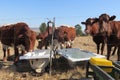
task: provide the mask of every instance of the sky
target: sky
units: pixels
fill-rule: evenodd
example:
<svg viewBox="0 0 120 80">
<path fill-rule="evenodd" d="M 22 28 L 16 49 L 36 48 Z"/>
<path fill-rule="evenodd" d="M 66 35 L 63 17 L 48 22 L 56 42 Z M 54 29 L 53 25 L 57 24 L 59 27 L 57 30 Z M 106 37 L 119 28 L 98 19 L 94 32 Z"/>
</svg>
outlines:
<svg viewBox="0 0 120 80">
<path fill-rule="evenodd" d="M 100 14 L 106 13 L 110 15 L 110 16 L 115 15 L 116 15 L 116 20 L 120 20 L 120 0 L 0 0 L 0 25 L 11 24 L 13 24 L 19 22 L 24 22 L 28 24 L 30 28 L 39 28 L 41 24 L 41 23 L 45 22 L 46 23 L 50 20 L 54 21 L 53 20 L 54 17 L 55 19 L 55 25 L 58 26 L 63 25 L 76 26 L 74 25 L 79 24 L 81 25 L 83 30 L 84 30 L 84 25 L 81 24 L 81 22 L 85 21 L 87 18 L 92 17 L 99 17 Z"/>
</svg>

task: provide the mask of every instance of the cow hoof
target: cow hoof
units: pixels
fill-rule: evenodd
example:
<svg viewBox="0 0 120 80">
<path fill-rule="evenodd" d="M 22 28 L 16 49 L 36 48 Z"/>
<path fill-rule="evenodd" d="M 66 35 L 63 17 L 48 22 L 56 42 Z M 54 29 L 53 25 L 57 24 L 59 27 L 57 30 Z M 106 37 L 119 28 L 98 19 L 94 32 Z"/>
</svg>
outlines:
<svg viewBox="0 0 120 80">
<path fill-rule="evenodd" d="M 3 62 L 7 62 L 7 60 L 4 56 L 3 61 Z"/>
</svg>

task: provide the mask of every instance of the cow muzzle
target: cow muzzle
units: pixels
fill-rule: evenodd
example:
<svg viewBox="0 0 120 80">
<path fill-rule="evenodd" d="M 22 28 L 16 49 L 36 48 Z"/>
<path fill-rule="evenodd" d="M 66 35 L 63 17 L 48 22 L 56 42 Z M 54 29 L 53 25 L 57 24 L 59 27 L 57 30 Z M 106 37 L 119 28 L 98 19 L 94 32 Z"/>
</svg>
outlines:
<svg viewBox="0 0 120 80">
<path fill-rule="evenodd" d="M 88 30 L 83 31 L 87 34 L 90 34 L 90 31 Z"/>
</svg>

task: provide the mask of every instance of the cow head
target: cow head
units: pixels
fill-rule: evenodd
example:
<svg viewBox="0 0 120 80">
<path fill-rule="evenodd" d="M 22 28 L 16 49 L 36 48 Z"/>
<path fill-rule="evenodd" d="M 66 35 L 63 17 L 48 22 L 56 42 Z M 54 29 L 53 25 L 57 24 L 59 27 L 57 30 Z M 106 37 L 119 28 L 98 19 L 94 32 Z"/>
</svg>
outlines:
<svg viewBox="0 0 120 80">
<path fill-rule="evenodd" d="M 80 22 L 86 26 L 85 30 L 84 30 L 86 34 L 89 34 L 94 35 L 98 33 L 99 33 L 99 26 L 97 22 L 98 22 L 98 18 L 89 18 L 85 21 L 87 22 Z"/>
<path fill-rule="evenodd" d="M 38 41 L 38 46 L 37 47 L 38 49 L 42 49 L 45 44 L 46 43 L 42 40 L 43 41 Z"/>
<path fill-rule="evenodd" d="M 29 30 L 27 31 L 23 34 L 18 35 L 17 37 L 18 37 L 16 41 L 17 44 L 15 45 L 20 45 L 21 43 L 24 47 L 24 50 L 23 48 L 24 52 L 23 54 L 27 52 L 30 52 L 34 50 L 35 43 L 36 39 L 36 33 L 34 31 L 30 30 L 29 32 Z"/>
<path fill-rule="evenodd" d="M 42 39 L 43 39 L 49 34 L 45 33 L 39 33 L 37 36 L 37 40 Z"/>
<path fill-rule="evenodd" d="M 49 27 L 47 27 L 45 31 L 41 33 L 40 32 L 37 36 L 38 41 L 40 39 L 45 39 L 47 36 L 52 34 L 52 27 L 47 28 Z"/>
<path fill-rule="evenodd" d="M 30 47 L 29 51 L 35 50 L 34 49 L 34 48 L 36 40 L 36 32 L 35 32 L 31 30 L 30 41 Z"/>
<path fill-rule="evenodd" d="M 110 17 L 108 14 L 101 14 L 99 17 L 99 22 L 100 30 L 101 34 L 103 32 L 107 32 L 108 29 L 110 29 L 110 25 L 109 22 L 114 20 L 116 17 L 115 15 L 114 17 L 114 15 Z"/>
<path fill-rule="evenodd" d="M 42 48 L 45 44 L 45 40 L 48 35 L 49 34 L 45 32 L 43 33 L 39 33 L 36 38 L 37 38 L 38 44 L 37 48 L 39 49 L 43 49 Z"/>
</svg>

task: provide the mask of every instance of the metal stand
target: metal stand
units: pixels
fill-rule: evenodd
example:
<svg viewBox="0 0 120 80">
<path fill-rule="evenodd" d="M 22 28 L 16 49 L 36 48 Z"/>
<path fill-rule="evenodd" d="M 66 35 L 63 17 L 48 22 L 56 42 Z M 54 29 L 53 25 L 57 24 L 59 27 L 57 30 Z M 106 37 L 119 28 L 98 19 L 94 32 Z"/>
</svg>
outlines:
<svg viewBox="0 0 120 80">
<path fill-rule="evenodd" d="M 51 43 L 52 41 L 51 46 L 51 47 L 50 50 L 51 48 L 50 53 L 50 69 L 49 73 L 51 77 L 52 67 L 52 57 L 53 45 L 53 40 L 54 34 L 55 22 L 55 18 L 53 18 L 53 22 L 51 21 L 48 22 L 47 25 L 48 23 L 48 28 L 49 28 L 49 24 L 52 24 L 52 38 Z M 49 29 L 48 30 L 48 36 L 49 34 Z"/>
</svg>

